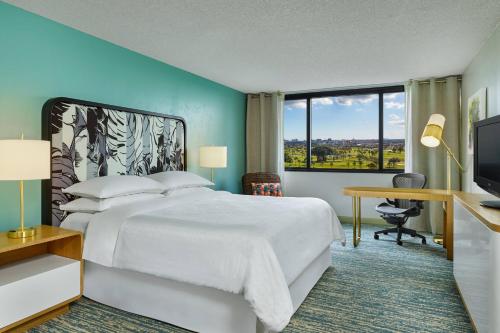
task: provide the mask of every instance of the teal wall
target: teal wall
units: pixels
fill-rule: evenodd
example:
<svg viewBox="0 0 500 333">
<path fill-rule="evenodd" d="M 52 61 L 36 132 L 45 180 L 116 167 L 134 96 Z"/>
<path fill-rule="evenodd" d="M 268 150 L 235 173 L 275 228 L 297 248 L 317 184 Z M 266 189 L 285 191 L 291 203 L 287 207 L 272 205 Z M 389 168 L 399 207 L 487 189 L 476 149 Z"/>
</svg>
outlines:
<svg viewBox="0 0 500 333">
<path fill-rule="evenodd" d="M 188 170 L 209 178 L 209 170 L 198 168 L 198 148 L 202 145 L 228 145 L 228 168 L 217 170 L 216 175 L 218 188 L 236 192 L 240 192 L 240 177 L 244 173 L 245 153 L 245 94 L 107 42 L 4 3 L 0 2 L 0 139 L 17 138 L 23 130 L 26 138 L 41 138 L 41 108 L 46 100 L 53 97 L 62 96 L 181 116 L 185 118 L 187 125 Z M 0 230 L 12 228 L 18 225 L 18 191 L 16 182 L 0 181 Z M 40 181 L 28 181 L 26 185 L 26 220 L 29 225 L 39 224 L 41 206 Z"/>
<path fill-rule="evenodd" d="M 464 71 L 462 79 L 462 133 L 467 133 L 467 102 L 469 97 L 482 88 L 487 88 L 486 116 L 491 117 L 496 115 L 500 115 L 500 26 L 498 26 L 495 32 L 489 37 L 478 53 Z M 472 158 L 466 154 L 466 134 L 462 136 L 462 148 L 461 153 L 463 165 L 471 165 L 462 176 L 463 191 L 486 193 L 473 182 L 473 177 Z"/>
</svg>

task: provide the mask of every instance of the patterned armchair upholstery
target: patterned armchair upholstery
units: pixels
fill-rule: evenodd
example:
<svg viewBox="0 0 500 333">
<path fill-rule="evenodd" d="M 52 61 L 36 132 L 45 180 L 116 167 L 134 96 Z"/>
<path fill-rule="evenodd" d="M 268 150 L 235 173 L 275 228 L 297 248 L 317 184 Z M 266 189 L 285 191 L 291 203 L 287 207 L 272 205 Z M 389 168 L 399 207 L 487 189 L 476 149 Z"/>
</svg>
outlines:
<svg viewBox="0 0 500 333">
<path fill-rule="evenodd" d="M 248 195 L 252 195 L 252 183 L 281 183 L 279 175 L 271 173 L 263 172 L 258 172 L 256 173 L 247 173 L 242 177 L 243 193 Z"/>
</svg>

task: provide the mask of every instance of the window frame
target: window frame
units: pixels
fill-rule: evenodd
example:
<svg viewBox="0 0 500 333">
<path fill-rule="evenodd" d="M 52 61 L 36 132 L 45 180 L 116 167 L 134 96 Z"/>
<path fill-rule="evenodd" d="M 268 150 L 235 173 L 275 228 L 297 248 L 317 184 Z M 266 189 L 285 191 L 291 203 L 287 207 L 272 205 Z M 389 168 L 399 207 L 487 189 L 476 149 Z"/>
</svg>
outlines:
<svg viewBox="0 0 500 333">
<path fill-rule="evenodd" d="M 285 95 L 285 101 L 294 100 L 306 100 L 306 167 L 285 167 L 285 171 L 318 172 L 363 173 L 381 173 L 392 174 L 403 173 L 405 169 L 392 169 L 384 168 L 383 159 L 384 161 L 383 150 L 384 118 L 384 94 L 391 93 L 404 93 L 404 85 L 391 86 L 367 88 L 327 91 L 305 93 L 289 94 Z M 311 157 L 312 143 L 311 139 L 312 127 L 312 120 L 311 99 L 325 97 L 333 97 L 359 95 L 366 95 L 369 94 L 377 94 L 379 98 L 379 126 L 378 137 L 379 141 L 378 148 L 378 169 L 350 169 L 328 168 L 313 168 L 311 164 Z"/>
</svg>

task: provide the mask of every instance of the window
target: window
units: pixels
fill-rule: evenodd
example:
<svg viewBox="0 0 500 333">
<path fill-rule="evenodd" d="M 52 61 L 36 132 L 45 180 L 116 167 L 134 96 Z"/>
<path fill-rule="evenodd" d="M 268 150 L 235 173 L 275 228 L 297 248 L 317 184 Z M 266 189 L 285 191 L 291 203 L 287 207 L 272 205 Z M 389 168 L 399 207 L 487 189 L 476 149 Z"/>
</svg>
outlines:
<svg viewBox="0 0 500 333">
<path fill-rule="evenodd" d="M 404 168 L 404 153 L 405 99 L 403 86 L 390 87 L 304 94 L 287 95 L 284 108 L 285 166 L 287 170 L 377 172 L 401 172 Z"/>
</svg>

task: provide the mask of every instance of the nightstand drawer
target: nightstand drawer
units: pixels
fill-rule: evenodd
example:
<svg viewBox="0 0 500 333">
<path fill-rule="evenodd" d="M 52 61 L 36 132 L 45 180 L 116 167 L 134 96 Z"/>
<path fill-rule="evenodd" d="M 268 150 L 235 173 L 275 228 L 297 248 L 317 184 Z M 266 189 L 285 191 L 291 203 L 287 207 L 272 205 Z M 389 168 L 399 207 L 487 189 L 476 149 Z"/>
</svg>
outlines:
<svg viewBox="0 0 500 333">
<path fill-rule="evenodd" d="M 31 316 L 80 295 L 80 273 L 81 265 L 80 261 L 51 254 L 46 254 L 1 266 L 0 267 L 0 329 L 23 319 Z"/>
</svg>

